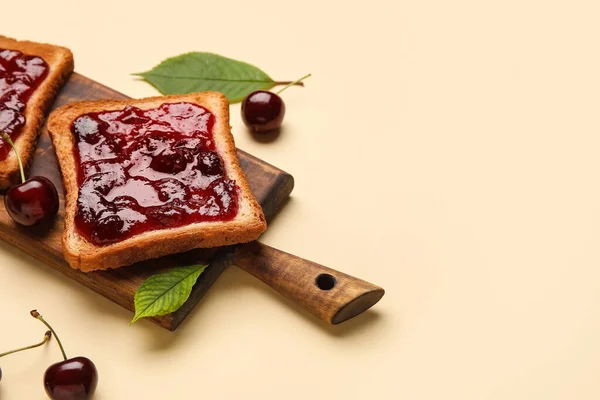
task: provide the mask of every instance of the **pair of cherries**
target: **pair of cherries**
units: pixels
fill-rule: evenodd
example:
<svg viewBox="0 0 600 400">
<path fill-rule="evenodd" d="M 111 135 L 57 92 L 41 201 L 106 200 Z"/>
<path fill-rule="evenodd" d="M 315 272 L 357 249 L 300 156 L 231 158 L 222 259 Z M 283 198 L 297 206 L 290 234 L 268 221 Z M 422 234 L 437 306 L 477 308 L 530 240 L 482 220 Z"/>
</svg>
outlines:
<svg viewBox="0 0 600 400">
<path fill-rule="evenodd" d="M 0 131 L 0 140 L 4 140 L 12 147 L 16 154 L 19 166 L 22 183 L 11 188 L 7 192 L 5 196 L 5 206 L 8 213 L 15 222 L 25 226 L 31 226 L 52 218 L 58 212 L 59 204 L 59 199 L 56 187 L 49 179 L 41 176 L 35 176 L 25 180 L 24 168 L 19 154 L 15 147 L 13 142 L 9 135 Z"/>
<path fill-rule="evenodd" d="M 0 354 L 0 357 L 43 345 L 54 335 L 60 347 L 64 361 L 51 365 L 45 372 L 44 381 L 45 391 L 52 400 L 81 400 L 90 399 L 93 395 L 97 385 L 98 377 L 96 368 L 92 361 L 84 357 L 79 357 L 68 359 L 61 342 L 53 329 L 36 310 L 32 310 L 31 315 L 45 324 L 49 329 L 41 343 Z M 0 138 L 8 143 L 16 154 L 19 166 L 22 183 L 9 189 L 5 196 L 5 204 L 7 212 L 15 222 L 25 226 L 31 226 L 52 218 L 58 212 L 59 204 L 57 189 L 49 179 L 41 176 L 34 176 L 26 181 L 22 161 L 9 135 L 0 131 Z M 2 378 L 2 372 L 0 368 L 0 381 Z"/>
<path fill-rule="evenodd" d="M 46 371 L 44 377 L 44 385 L 47 395 L 54 400 L 84 400 L 92 398 L 97 386 L 98 380 L 98 375 L 97 370 L 93 362 L 87 358 L 83 357 L 77 357 L 68 359 L 61 342 L 54 330 L 36 310 L 32 310 L 31 315 L 46 325 L 50 329 L 46 333 L 42 342 L 34 345 L 25 347 L 0 354 L 0 357 L 41 346 L 49 341 L 52 336 L 55 337 L 65 360 L 51 365 Z M 0 368 L 0 381 L 2 378 L 2 372 Z"/>
</svg>

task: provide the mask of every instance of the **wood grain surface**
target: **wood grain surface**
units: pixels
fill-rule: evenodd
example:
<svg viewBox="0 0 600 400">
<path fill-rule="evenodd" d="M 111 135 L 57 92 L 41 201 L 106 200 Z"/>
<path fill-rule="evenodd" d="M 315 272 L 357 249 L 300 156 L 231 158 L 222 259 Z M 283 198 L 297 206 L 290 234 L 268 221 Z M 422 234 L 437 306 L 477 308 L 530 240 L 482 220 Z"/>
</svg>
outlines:
<svg viewBox="0 0 600 400">
<path fill-rule="evenodd" d="M 371 283 L 319 264 L 273 248 L 259 242 L 253 242 L 236 246 L 234 253 L 234 264 L 240 268 L 250 273 L 299 306 L 325 322 L 336 325 L 358 315 L 372 307 L 382 298 L 385 293 L 384 289 Z"/>
<path fill-rule="evenodd" d="M 175 330 L 212 285 L 227 266 L 232 264 L 234 247 L 214 249 L 200 249 L 144 262 L 114 270 L 85 273 L 70 268 L 64 259 L 62 253 L 61 237 L 63 229 L 64 207 L 63 191 L 60 173 L 51 140 L 45 128 L 39 141 L 36 153 L 30 168 L 29 175 L 44 175 L 54 182 L 59 192 L 61 204 L 57 217 L 51 223 L 33 228 L 26 228 L 16 225 L 7 214 L 4 207 L 0 207 L 0 238 L 45 263 L 127 309 L 134 311 L 133 300 L 136 289 L 149 276 L 172 267 L 197 263 L 208 263 L 209 267 L 200 277 L 188 301 L 176 312 L 167 316 L 152 318 L 153 322 L 169 330 Z M 242 168 L 246 174 L 251 190 L 261 205 L 268 222 L 273 217 L 288 197 L 294 187 L 294 181 L 292 176 L 242 151 L 238 151 Z M 54 104 L 54 108 L 74 101 L 104 99 L 122 99 L 126 96 L 78 74 L 73 74 Z"/>
</svg>

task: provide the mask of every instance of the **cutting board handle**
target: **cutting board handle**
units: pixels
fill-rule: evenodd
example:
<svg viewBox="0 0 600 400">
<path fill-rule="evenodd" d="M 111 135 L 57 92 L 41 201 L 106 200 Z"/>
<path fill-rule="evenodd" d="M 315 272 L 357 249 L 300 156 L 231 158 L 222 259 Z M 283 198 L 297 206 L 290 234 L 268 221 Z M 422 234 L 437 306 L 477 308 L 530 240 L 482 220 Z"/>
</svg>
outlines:
<svg viewBox="0 0 600 400">
<path fill-rule="evenodd" d="M 384 294 L 384 289 L 365 281 L 276 249 L 259 242 L 253 242 L 236 246 L 234 257 L 234 264 L 258 278 L 290 300 L 330 324 L 339 324 L 365 311 L 377 303 Z"/>
</svg>

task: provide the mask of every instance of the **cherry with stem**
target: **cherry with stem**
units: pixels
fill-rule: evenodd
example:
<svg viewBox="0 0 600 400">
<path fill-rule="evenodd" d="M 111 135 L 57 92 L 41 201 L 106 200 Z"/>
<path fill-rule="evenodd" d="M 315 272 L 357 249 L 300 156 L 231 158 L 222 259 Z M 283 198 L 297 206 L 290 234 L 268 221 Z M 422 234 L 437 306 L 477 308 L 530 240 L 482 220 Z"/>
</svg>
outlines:
<svg viewBox="0 0 600 400">
<path fill-rule="evenodd" d="M 46 371 L 44 377 L 44 384 L 46 392 L 51 399 L 56 400 L 86 400 L 92 398 L 97 386 L 98 380 L 98 372 L 93 362 L 85 357 L 68 358 L 59 337 L 51 326 L 42 316 L 37 310 L 32 310 L 31 315 L 42 322 L 53 334 L 59 346 L 64 360 L 50 366 Z"/>
<path fill-rule="evenodd" d="M 311 76 L 310 73 L 297 80 L 290 82 L 286 82 L 284 87 L 276 93 L 262 90 L 252 92 L 243 100 L 241 109 L 242 119 L 246 126 L 259 133 L 263 133 L 273 131 L 280 127 L 285 115 L 286 108 L 282 99 L 279 94 L 290 87 L 295 85 L 299 85 L 303 86 L 303 80 Z M 280 82 L 277 84 L 284 84 L 284 82 Z"/>
<path fill-rule="evenodd" d="M 32 226 L 44 220 L 48 220 L 58 212 L 59 204 L 58 193 L 53 183 L 47 178 L 40 176 L 36 176 L 26 179 L 22 160 L 11 137 L 5 132 L 0 131 L 0 138 L 10 145 L 15 153 L 19 167 L 21 179 L 21 184 L 14 186 L 8 190 L 4 199 L 5 206 L 8 213 L 15 222 L 25 226 Z"/>
</svg>

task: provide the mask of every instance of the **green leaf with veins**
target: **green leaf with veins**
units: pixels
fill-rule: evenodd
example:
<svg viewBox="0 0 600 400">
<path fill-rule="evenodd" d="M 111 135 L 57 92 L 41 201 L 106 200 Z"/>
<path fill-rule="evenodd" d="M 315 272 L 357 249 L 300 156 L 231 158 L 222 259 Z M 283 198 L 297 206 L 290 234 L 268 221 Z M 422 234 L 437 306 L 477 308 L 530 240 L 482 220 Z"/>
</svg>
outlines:
<svg viewBox="0 0 600 400">
<path fill-rule="evenodd" d="M 132 324 L 144 317 L 161 316 L 169 314 L 177 310 L 186 302 L 190 295 L 193 287 L 199 277 L 208 265 L 193 265 L 174 268 L 164 273 L 151 276 L 142 283 L 136 292 L 134 299 L 135 311 L 135 315 L 131 323 Z"/>
<path fill-rule="evenodd" d="M 290 83 L 288 82 L 276 82 L 260 69 L 250 64 L 207 52 L 191 52 L 167 59 L 149 71 L 136 74 L 154 86 L 163 94 L 181 94 L 204 91 L 215 91 L 223 93 L 232 103 L 240 101 L 250 93 L 256 90 L 268 90 L 276 85 Z"/>
</svg>

